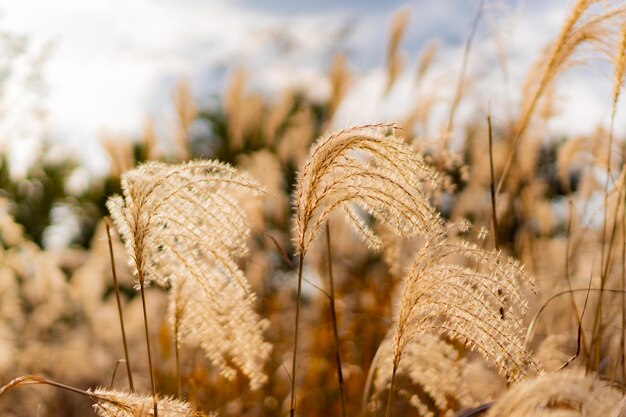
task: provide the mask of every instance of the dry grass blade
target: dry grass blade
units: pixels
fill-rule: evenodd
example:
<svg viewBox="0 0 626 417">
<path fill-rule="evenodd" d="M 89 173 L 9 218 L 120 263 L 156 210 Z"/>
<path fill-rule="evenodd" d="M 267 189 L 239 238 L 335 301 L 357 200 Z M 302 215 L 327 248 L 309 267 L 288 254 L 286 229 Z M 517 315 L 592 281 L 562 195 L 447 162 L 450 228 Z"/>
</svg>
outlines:
<svg viewBox="0 0 626 417">
<path fill-rule="evenodd" d="M 380 134 L 385 129 L 394 128 L 394 125 L 381 124 L 349 128 L 322 138 L 314 145 L 305 165 L 299 173 L 295 198 L 297 242 L 297 250 L 304 255 L 332 211 L 343 208 L 349 221 L 360 236 L 371 248 L 379 248 L 381 243 L 364 218 L 363 210 L 367 211 L 377 219 L 388 225 L 399 235 L 406 236 L 429 234 L 442 229 L 442 221 L 430 204 L 424 189 L 437 183 L 437 176 L 426 164 L 421 156 L 415 152 L 399 138 Z"/>
<path fill-rule="evenodd" d="M 254 297 L 244 274 L 235 259 L 246 254 L 246 241 L 249 231 L 245 214 L 233 196 L 234 192 L 243 190 L 257 195 L 261 190 L 256 181 L 225 164 L 213 161 L 196 161 L 175 165 L 152 162 L 127 173 L 122 178 L 123 197 L 114 197 L 107 202 L 113 218 L 124 239 L 141 285 L 153 281 L 170 288 L 170 310 L 178 344 L 193 336 L 211 360 L 227 378 L 234 378 L 237 368 L 250 378 L 252 387 L 258 388 L 266 379 L 262 369 L 271 347 L 262 337 L 267 322 L 260 319 L 253 307 Z"/>
</svg>

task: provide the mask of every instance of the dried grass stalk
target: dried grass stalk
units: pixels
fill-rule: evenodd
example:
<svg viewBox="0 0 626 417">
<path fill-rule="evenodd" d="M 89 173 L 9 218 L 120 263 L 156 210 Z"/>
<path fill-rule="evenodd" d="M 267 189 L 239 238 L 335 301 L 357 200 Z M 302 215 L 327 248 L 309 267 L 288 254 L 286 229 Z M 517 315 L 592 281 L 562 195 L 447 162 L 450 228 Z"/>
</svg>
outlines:
<svg viewBox="0 0 626 417">
<path fill-rule="evenodd" d="M 104 417 L 149 417 L 154 415 L 153 406 L 153 400 L 151 396 L 137 394 L 124 391 L 115 390 L 100 388 L 88 392 L 96 402 L 93 407 L 99 416 Z M 163 417 L 199 417 L 206 416 L 202 413 L 193 411 L 189 403 L 169 397 L 160 397 L 158 403 L 158 416 Z M 212 417 L 216 416 L 216 414 L 211 414 Z"/>
<path fill-rule="evenodd" d="M 249 234 L 249 228 L 244 212 L 233 196 L 236 191 L 246 191 L 257 194 L 262 190 L 256 181 L 228 165 L 213 161 L 195 161 L 174 166 L 152 161 L 122 176 L 123 196 L 111 197 L 107 205 L 122 236 L 141 286 L 153 281 L 170 288 L 170 311 L 178 343 L 193 339 L 203 348 L 208 358 L 219 367 L 223 375 L 230 379 L 234 378 L 238 369 L 249 377 L 253 388 L 258 388 L 267 378 L 262 369 L 272 347 L 262 339 L 267 322 L 259 317 L 253 307 L 254 295 L 244 274 L 235 260 L 247 253 L 246 241 Z"/>
<path fill-rule="evenodd" d="M 373 231 L 365 218 L 365 211 L 392 228 L 394 232 L 402 236 L 426 235 L 442 229 L 442 220 L 430 204 L 425 190 L 437 183 L 437 176 L 425 162 L 422 157 L 396 136 L 381 134 L 386 129 L 394 129 L 394 124 L 377 124 L 350 128 L 323 137 L 314 145 L 304 166 L 299 173 L 295 197 L 297 248 L 301 255 L 305 253 L 332 211 L 343 209 L 347 219 L 359 235 L 371 248 L 379 249 L 382 241 Z"/>
<path fill-rule="evenodd" d="M 539 367 L 525 349 L 523 316 L 526 312 L 527 305 L 522 293 L 523 284 L 532 282 L 517 261 L 501 256 L 499 252 L 484 250 L 469 242 L 453 240 L 444 233 L 432 236 L 418 253 L 407 275 L 401 301 L 394 339 L 393 368 L 397 370 L 401 358 L 411 340 L 419 334 L 429 331 L 436 331 L 464 344 L 469 348 L 477 351 L 503 375 L 514 381 L 525 377 L 528 366 Z M 458 264 L 462 259 L 466 265 Z"/>
</svg>

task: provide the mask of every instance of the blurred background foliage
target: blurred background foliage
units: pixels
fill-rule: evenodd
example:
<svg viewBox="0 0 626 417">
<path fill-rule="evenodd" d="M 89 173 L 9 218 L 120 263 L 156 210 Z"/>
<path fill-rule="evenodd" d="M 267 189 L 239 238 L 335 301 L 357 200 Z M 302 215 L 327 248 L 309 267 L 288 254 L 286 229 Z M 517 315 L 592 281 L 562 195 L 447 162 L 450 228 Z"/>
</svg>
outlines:
<svg viewBox="0 0 626 417">
<path fill-rule="evenodd" d="M 147 160 L 177 162 L 198 158 L 215 158 L 251 172 L 269 192 L 263 202 L 248 202 L 252 228 L 250 258 L 241 262 L 258 298 L 258 310 L 272 322 L 267 336 L 275 351 L 267 367 L 270 381 L 260 392 L 250 392 L 244 377 L 227 383 L 196 350 L 184 351 L 185 396 L 196 407 L 229 416 L 284 415 L 289 392 L 289 378 L 283 368 L 291 343 L 295 272 L 292 242 L 291 199 L 296 173 L 316 138 L 335 127 L 335 117 L 352 85 L 362 76 L 350 69 L 349 57 L 337 52 L 324 75 L 328 93 L 322 99 L 307 94 L 308 88 L 288 88 L 272 96 L 251 88 L 254 73 L 231 67 L 225 91 L 208 101 L 195 97 L 188 81 L 182 79 L 171 94 L 175 121 L 164 134 L 149 117 L 141 134 L 131 138 L 103 133 L 101 143 L 111 166 L 106 176 L 91 178 L 80 164 L 46 137 L 46 129 L 22 131 L 6 128 L 7 118 L 0 120 L 0 131 L 6 138 L 0 165 L 0 243 L 0 273 L 6 265 L 15 278 L 2 291 L 23 302 L 22 320 L 8 321 L 12 362 L 0 369 L 4 381 L 23 373 L 41 372 L 77 385 L 108 385 L 119 353 L 111 279 L 101 220 L 106 215 L 105 200 L 120 191 L 120 175 Z M 623 226 L 624 138 L 613 142 L 613 159 L 608 159 L 611 133 L 601 126 L 587 135 L 567 138 L 546 128 L 557 112 L 559 86 L 542 78 L 551 50 L 543 51 L 520 89 L 522 98 L 508 117 L 487 125 L 488 108 L 472 107 L 469 119 L 460 124 L 457 109 L 469 97 L 480 96 L 476 74 L 467 73 L 461 64 L 453 76 L 432 74 L 438 47 L 427 43 L 415 62 L 416 70 L 408 85 L 420 94 L 413 108 L 387 118 L 398 124 L 398 133 L 443 175 L 442 186 L 432 197 L 432 202 L 448 220 L 470 219 L 474 227 L 467 235 L 484 247 L 494 247 L 494 239 L 484 239 L 492 230 L 491 181 L 490 165 L 493 160 L 496 181 L 504 176 L 509 156 L 514 155 L 498 201 L 498 248 L 522 261 L 537 280 L 537 295 L 529 295 L 532 312 L 552 295 L 568 288 L 588 288 L 590 275 L 599 286 L 598 253 L 607 247 L 615 253 L 603 271 L 617 287 L 622 267 L 618 253 L 626 238 L 599 233 L 604 220 L 609 231 Z M 367 407 L 367 375 L 377 350 L 388 331 L 405 267 L 419 242 L 394 239 L 375 225 L 385 238 L 385 252 L 373 254 L 333 219 L 333 247 L 349 416 L 361 411 L 382 416 L 382 409 Z M 306 334 L 299 411 L 306 416 L 339 415 L 338 391 L 327 387 L 335 382 L 334 351 L 323 281 L 326 260 L 323 251 L 312 250 L 305 269 L 308 283 L 303 295 Z M 555 369 L 575 351 L 579 312 L 585 293 L 551 304 L 551 314 L 537 326 L 531 348 L 544 353 L 543 361 Z M 0 43 L 7 58 L 0 67 L 0 111 L 10 109 L 10 95 L 3 89 L 17 65 L 31 65 L 33 70 L 25 83 L 35 98 L 44 96 L 41 52 L 30 53 L 27 40 L 3 34 Z M 621 311 L 620 302 L 606 302 L 612 306 L 600 315 L 603 345 L 587 347 L 603 360 L 580 359 L 589 369 L 623 384 L 614 364 L 623 358 L 616 331 Z M 173 394 L 176 388 L 172 355 L 172 338 L 164 315 L 165 295 L 152 287 L 149 295 L 156 324 L 152 335 L 158 342 L 157 381 L 161 393 Z M 464 357 L 463 378 L 471 382 L 463 404 L 477 405 L 492 400 L 507 389 L 506 382 L 461 346 L 453 345 Z M 398 87 L 400 69 L 407 61 L 400 45 L 409 17 L 404 9 L 391 22 L 384 65 L 385 85 L 381 100 Z M 122 291 L 136 340 L 131 341 L 135 359 L 141 355 L 141 329 L 133 279 L 127 267 L 120 266 Z M 64 394 L 43 396 L 27 403 L 32 416 L 38 403 L 48 403 L 48 414 L 84 415 L 86 407 L 72 403 Z M 605 51 L 615 52 L 616 30 L 611 30 L 583 52 L 610 64 Z M 44 125 L 43 99 L 33 101 L 20 121 L 31 127 Z M 38 333 L 27 332 L 24 318 L 32 318 L 36 312 L 47 319 Z M 429 404 L 434 415 L 450 415 L 462 407 L 455 397 L 444 410 Z M 416 415 L 408 397 L 394 405 L 396 415 Z M 26 162 L 13 158 L 13 143 L 28 148 Z M 451 98 L 436 95 L 441 84 L 457 86 Z M 3 406 L 19 416 L 24 397 Z M 566 69 L 577 63 L 575 47 L 562 61 Z M 124 266 L 125 252 L 116 238 L 114 252 Z M 51 301 L 42 295 L 53 287 L 60 295 Z M 18 234 L 3 216 L 8 213 L 18 226 Z M 598 296 L 589 297 L 590 312 L 598 305 Z M 28 146 L 27 137 L 35 137 L 40 146 Z M 544 88 L 535 98 L 533 87 L 539 84 Z M 489 150 L 489 135 L 493 136 L 493 159 Z M 612 17 L 623 23 L 624 10 Z M 28 282 L 45 281 L 38 290 Z M 139 370 L 145 372 L 141 360 L 134 360 Z M 605 199 L 604 183 L 612 179 Z M 146 378 L 137 384 L 147 390 Z M 122 376 L 113 382 L 124 384 Z"/>
</svg>

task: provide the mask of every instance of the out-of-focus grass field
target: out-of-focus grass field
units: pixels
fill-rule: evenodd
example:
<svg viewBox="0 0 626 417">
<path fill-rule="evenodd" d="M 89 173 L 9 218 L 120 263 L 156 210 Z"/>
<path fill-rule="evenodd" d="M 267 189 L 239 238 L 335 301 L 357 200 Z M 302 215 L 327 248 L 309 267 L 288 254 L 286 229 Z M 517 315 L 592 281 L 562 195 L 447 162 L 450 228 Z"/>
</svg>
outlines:
<svg viewBox="0 0 626 417">
<path fill-rule="evenodd" d="M 477 106 L 469 123 L 458 124 L 456 109 L 482 92 L 473 87 L 473 76 L 461 70 L 455 96 L 443 102 L 432 85 L 432 64 L 438 59 L 436 46 L 424 47 L 411 88 L 424 92 L 406 116 L 393 120 L 395 135 L 439 173 L 439 185 L 428 192 L 428 202 L 445 222 L 468 220 L 472 227 L 458 236 L 488 251 L 495 249 L 519 261 L 536 286 L 522 289 L 529 311 L 519 319 L 527 334 L 515 342 L 541 366 L 518 382 L 499 374 L 497 353 L 490 359 L 437 327 L 409 342 L 395 380 L 391 415 L 453 416 L 504 397 L 509 404 L 527 404 L 517 415 L 604 415 L 608 403 L 618 416 L 625 386 L 626 270 L 625 138 L 613 134 L 614 125 L 624 124 L 619 111 L 626 55 L 626 7 L 620 2 L 578 2 L 563 14 L 563 29 L 536 59 L 520 88 L 521 98 L 507 119 L 491 120 L 489 111 Z M 120 181 L 124 173 L 149 161 L 179 162 L 215 158 L 251 175 L 267 193 L 239 200 L 250 223 L 247 256 L 235 259 L 256 295 L 253 308 L 268 324 L 262 335 L 273 347 L 262 369 L 268 380 L 254 391 L 232 352 L 237 375 L 227 380 L 193 340 L 180 346 L 180 376 L 177 372 L 175 337 L 168 311 L 168 286 L 150 285 L 145 292 L 155 389 L 162 396 L 181 394 L 193 410 L 225 416 L 285 416 L 290 410 L 292 350 L 297 297 L 298 257 L 295 238 L 294 193 L 300 172 L 316 139 L 331 131 L 337 110 L 359 76 L 351 71 L 348 57 L 335 55 L 326 77 L 331 92 L 322 102 L 294 89 L 275 96 L 265 96 L 248 87 L 255 74 L 234 67 L 224 94 L 208 108 L 198 105 L 187 82 L 181 81 L 171 97 L 178 121 L 166 138 L 148 125 L 140 138 L 103 137 L 102 144 L 111 162 L 111 173 L 76 191 L 72 186 L 77 163 L 68 158 L 50 158 L 46 148 L 24 178 L 12 177 L 6 154 L 0 164 L 0 379 L 4 384 L 21 375 L 37 375 L 80 389 L 107 387 L 126 390 L 128 382 L 104 218 L 107 198 L 122 191 Z M 374 251 L 355 234 L 340 213 L 329 216 L 338 344 L 344 383 L 346 415 L 383 415 L 387 412 L 392 346 L 386 338 L 394 338 L 408 268 L 427 237 L 397 237 L 378 217 L 366 215 L 364 220 L 381 239 L 382 249 Z M 303 266 L 296 386 L 297 416 L 342 415 L 328 280 L 328 254 L 324 232 L 308 249 Z M 599 60 L 610 66 L 613 79 L 612 118 L 600 121 L 591 135 L 564 138 L 546 128 L 559 109 L 558 93 L 569 86 L 558 82 L 567 70 Z M 135 392 L 151 395 L 142 304 L 125 245 L 113 228 L 112 244 Z M 68 416 L 109 415 L 104 408 L 93 408 L 94 399 L 44 384 L 14 387 L 0 394 L 2 416 Z M 391 23 L 386 67 L 388 92 L 394 88 L 402 60 L 399 45 L 408 19 L 401 11 Z M 46 238 L 73 230 L 70 246 L 44 249 Z M 151 408 L 113 415 L 151 415 Z M 540 385 L 562 372 L 561 384 Z M 511 300 L 506 293 L 498 295 L 505 306 Z M 449 116 L 434 118 L 435 107 Z M 458 263 L 470 267 L 473 261 L 459 258 Z M 456 85 L 456 77 L 442 82 Z"/>
</svg>

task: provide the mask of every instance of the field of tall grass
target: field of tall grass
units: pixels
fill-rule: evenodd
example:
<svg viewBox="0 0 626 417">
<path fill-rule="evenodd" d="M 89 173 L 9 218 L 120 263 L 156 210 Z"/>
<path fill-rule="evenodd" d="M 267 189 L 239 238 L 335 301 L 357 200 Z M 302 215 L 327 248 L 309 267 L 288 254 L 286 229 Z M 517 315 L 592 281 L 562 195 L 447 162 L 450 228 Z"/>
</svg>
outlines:
<svg viewBox="0 0 626 417">
<path fill-rule="evenodd" d="M 452 99 L 443 103 L 437 95 L 422 94 L 406 117 L 335 130 L 334 118 L 355 79 L 345 56 L 337 55 L 328 72 L 329 96 L 321 103 L 294 89 L 269 98 L 248 89 L 245 70 L 234 70 L 223 98 L 213 107 L 200 108 L 184 81 L 172 95 L 178 121 L 170 138 L 159 138 L 150 124 L 138 140 L 102 139 L 111 161 L 112 172 L 75 195 L 67 192 L 73 165 L 42 159 L 23 180 L 10 178 L 5 158 L 0 170 L 0 386 L 0 410 L 3 416 L 337 416 L 626 416 L 626 139 L 615 135 L 626 64 L 626 7 L 619 2 L 578 0 L 564 16 L 560 32 L 535 61 L 520 88 L 521 98 L 507 120 L 492 118 L 489 110 L 476 108 L 470 121 L 458 126 L 457 108 L 470 95 L 479 95 L 462 64 Z M 600 60 L 612 73 L 611 113 L 591 135 L 564 138 L 548 133 L 547 126 L 556 113 L 560 77 L 574 67 Z M 61 206 L 72 211 L 79 231 L 68 248 L 45 249 L 42 244 L 53 210 Z M 401 11 L 391 24 L 387 60 L 387 91 L 394 87 L 402 60 L 399 45 L 408 19 Z M 438 57 L 433 43 L 420 56 L 413 87 L 420 92 Z M 435 105 L 447 109 L 442 122 L 432 115 Z M 472 34 L 468 39 L 464 60 L 471 56 Z"/>
</svg>

